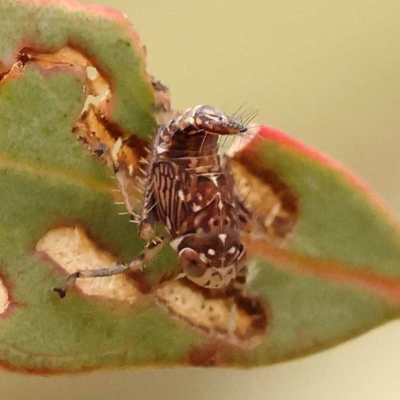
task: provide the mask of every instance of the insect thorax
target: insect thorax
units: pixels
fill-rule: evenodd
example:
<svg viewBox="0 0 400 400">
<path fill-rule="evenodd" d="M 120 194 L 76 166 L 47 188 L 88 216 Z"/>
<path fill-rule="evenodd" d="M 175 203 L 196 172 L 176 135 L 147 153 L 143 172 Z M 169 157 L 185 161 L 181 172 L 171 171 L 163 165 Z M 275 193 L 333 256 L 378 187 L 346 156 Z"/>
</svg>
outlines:
<svg viewBox="0 0 400 400">
<path fill-rule="evenodd" d="M 216 127 L 204 119 L 197 123 L 195 118 L 201 118 L 203 110 L 197 108 L 188 111 L 159 130 L 155 140 L 152 161 L 150 167 L 149 186 L 145 208 L 153 208 L 148 214 L 153 213 L 155 219 L 161 222 L 171 235 L 171 245 L 178 254 L 183 271 L 190 280 L 203 287 L 216 288 L 226 287 L 235 278 L 237 273 L 243 266 L 244 252 L 240 237 L 241 232 L 239 208 L 229 161 L 225 156 L 218 154 L 218 135 L 240 133 L 239 129 L 222 114 L 225 119 Z M 205 111 L 219 113 L 207 107 Z"/>
</svg>

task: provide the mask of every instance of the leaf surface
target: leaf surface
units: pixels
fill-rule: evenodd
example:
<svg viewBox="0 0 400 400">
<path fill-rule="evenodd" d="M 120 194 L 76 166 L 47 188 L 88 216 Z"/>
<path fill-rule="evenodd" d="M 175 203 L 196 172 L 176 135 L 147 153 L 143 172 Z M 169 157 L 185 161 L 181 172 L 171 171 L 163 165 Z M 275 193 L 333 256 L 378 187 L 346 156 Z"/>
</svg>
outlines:
<svg viewBox="0 0 400 400">
<path fill-rule="evenodd" d="M 137 35 L 120 13 L 95 6 L 88 7 L 73 3 L 1 1 L 0 12 L 8 18 L 0 27 L 0 65 L 3 75 L 0 85 L 0 190 L 2 194 L 0 205 L 0 275 L 6 299 L 0 321 L 0 363 L 9 368 L 37 373 L 74 372 L 107 367 L 190 365 L 226 365 L 245 366 L 264 365 L 315 352 L 353 337 L 397 316 L 400 302 L 400 234 L 394 219 L 366 188 L 341 167 L 273 129 L 261 128 L 251 142 L 234 156 L 235 178 L 240 181 L 240 168 L 249 172 L 266 188 L 273 187 L 282 204 L 295 204 L 289 233 L 279 245 L 266 236 L 245 236 L 244 240 L 257 273 L 250 286 L 251 292 L 263 298 L 267 309 L 267 329 L 258 346 L 239 346 L 226 339 L 205 333 L 166 311 L 152 296 L 137 292 L 134 303 L 89 296 L 84 289 L 72 291 L 62 302 L 51 289 L 62 284 L 66 272 L 61 268 L 86 254 L 80 250 L 67 263 L 62 253 L 75 239 L 73 234 L 67 242 L 50 242 L 53 253 L 38 251 L 38 245 L 48 233 L 63 227 L 78 228 L 87 235 L 90 243 L 110 261 L 128 262 L 139 254 L 143 245 L 127 216 L 119 216 L 113 191 L 117 186 L 110 170 L 87 151 L 71 132 L 85 104 L 86 71 L 84 66 L 64 63 L 57 66 L 31 61 L 21 70 L 14 65 L 20 50 L 26 47 L 44 55 L 70 47 L 83 55 L 108 82 L 113 96 L 104 113 L 128 137 L 151 138 L 156 130 L 152 112 L 153 94 L 145 68 L 144 53 Z M 176 258 L 167 246 L 144 274 L 147 282 L 154 282 L 176 266 Z M 277 232 L 285 227 L 282 220 L 276 227 Z"/>
</svg>

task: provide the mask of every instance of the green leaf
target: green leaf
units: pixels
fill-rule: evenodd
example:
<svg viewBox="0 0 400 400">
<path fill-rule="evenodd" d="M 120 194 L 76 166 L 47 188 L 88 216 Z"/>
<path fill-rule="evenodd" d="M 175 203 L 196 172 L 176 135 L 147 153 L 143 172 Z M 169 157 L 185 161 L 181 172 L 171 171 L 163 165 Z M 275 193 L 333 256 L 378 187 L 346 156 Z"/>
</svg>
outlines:
<svg viewBox="0 0 400 400">
<path fill-rule="evenodd" d="M 264 238 L 246 238 L 245 243 L 249 253 L 258 258 L 259 275 L 253 285 L 255 290 L 263 293 L 271 309 L 269 338 L 257 350 L 257 362 L 262 363 L 276 362 L 315 352 L 347 340 L 391 319 L 398 316 L 400 301 L 400 233 L 398 224 L 373 193 L 359 180 L 337 163 L 288 137 L 275 129 L 263 127 L 257 133 L 257 137 L 233 159 L 234 164 L 245 165 L 248 170 L 255 171 L 266 184 L 270 183 L 271 171 L 285 181 L 299 201 L 299 220 L 285 248 L 274 246 Z M 246 361 L 240 356 L 241 363 Z"/>
<path fill-rule="evenodd" d="M 0 50 L 0 57 L 2 69 L 8 69 L 15 60 L 18 52 L 25 47 L 37 50 L 43 53 L 49 53 L 69 46 L 85 54 L 108 80 L 115 95 L 112 110 L 113 119 L 122 126 L 124 130 L 142 137 L 147 137 L 155 130 L 155 124 L 151 109 L 153 103 L 153 99 L 145 69 L 144 50 L 140 42 L 140 38 L 123 15 L 113 10 L 94 5 L 81 5 L 71 2 L 64 2 L 49 4 L 39 0 L 35 0 L 22 3 L 14 1 L 1 1 L 0 10 L 2 16 Z"/>
<path fill-rule="evenodd" d="M 267 308 L 268 328 L 253 346 L 202 332 L 160 306 L 161 293 L 143 295 L 147 285 L 160 279 L 177 264 L 175 257 L 167 246 L 145 273 L 140 290 L 130 280 L 116 281 L 114 292 L 110 281 L 98 280 L 69 293 L 66 299 L 60 300 L 51 289 L 62 284 L 68 268 L 90 260 L 129 262 L 141 252 L 143 244 L 127 217 L 118 215 L 113 189 L 118 188 L 111 171 L 86 150 L 71 131 L 82 110 L 86 97 L 83 88 L 87 83 L 84 65 L 46 63 L 43 58 L 12 67 L 21 49 L 27 48 L 37 54 L 50 54 L 69 47 L 77 50 L 94 65 L 110 86 L 113 99 L 103 113 L 125 135 L 144 139 L 154 136 L 155 123 L 152 113 L 153 94 L 145 68 L 144 55 L 138 37 L 120 13 L 95 6 L 86 7 L 63 3 L 2 1 L 0 13 L 7 16 L 0 28 L 0 67 L 4 74 L 0 84 L 0 190 L 2 194 L 0 206 L 0 303 L 4 298 L 0 321 L 0 362 L 8 368 L 39 373 L 73 372 L 106 367 L 190 365 L 230 365 L 241 366 L 264 365 L 311 353 L 344 341 L 398 315 L 400 296 L 400 233 L 392 216 L 346 171 L 274 130 L 262 128 L 251 142 L 233 157 L 233 163 L 237 181 L 245 171 L 257 180 L 253 190 L 270 190 L 287 214 L 264 214 L 279 240 L 273 240 L 267 235 L 243 237 L 258 272 L 251 284 L 251 292 L 263 298 Z M 90 295 L 97 291 L 109 294 L 107 299 Z M 180 301 L 187 295 L 178 286 L 177 293 Z M 61 234 L 46 242 L 49 232 Z"/>
</svg>

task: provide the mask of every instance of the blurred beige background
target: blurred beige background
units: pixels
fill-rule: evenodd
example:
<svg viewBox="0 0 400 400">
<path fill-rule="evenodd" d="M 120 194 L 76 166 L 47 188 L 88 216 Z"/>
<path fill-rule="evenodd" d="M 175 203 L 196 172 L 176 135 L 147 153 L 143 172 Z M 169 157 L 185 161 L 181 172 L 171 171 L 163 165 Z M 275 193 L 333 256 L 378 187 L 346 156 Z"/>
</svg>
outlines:
<svg viewBox="0 0 400 400">
<path fill-rule="evenodd" d="M 281 128 L 295 137 L 337 158 L 364 178 L 384 200 L 395 213 L 400 217 L 400 82 L 399 73 L 400 1 L 360 0 L 323 1 L 319 0 L 248 1 L 214 0 L 189 1 L 121 0 L 97 0 L 102 4 L 117 8 L 128 14 L 148 47 L 150 71 L 170 86 L 176 108 L 183 108 L 201 103 L 211 103 L 231 112 L 243 104 L 259 108 L 258 122 Z M 336 348 L 305 359 L 271 367 L 248 371 L 185 369 L 150 371 L 115 371 L 68 377 L 43 378 L 0 372 L 0 398 L 9 400 L 20 399 L 122 399 L 175 399 L 230 399 L 317 400 L 321 399 L 400 400 L 400 324 L 392 323 Z"/>
</svg>

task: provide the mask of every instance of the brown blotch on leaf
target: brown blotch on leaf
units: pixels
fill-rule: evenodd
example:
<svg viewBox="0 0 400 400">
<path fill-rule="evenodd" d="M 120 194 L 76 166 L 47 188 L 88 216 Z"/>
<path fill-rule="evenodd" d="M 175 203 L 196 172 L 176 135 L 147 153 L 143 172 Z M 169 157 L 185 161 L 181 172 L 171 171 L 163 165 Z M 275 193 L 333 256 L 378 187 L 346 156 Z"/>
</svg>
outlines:
<svg viewBox="0 0 400 400">
<path fill-rule="evenodd" d="M 46 233 L 44 237 L 39 240 L 36 246 L 37 251 L 44 254 L 58 266 L 64 270 L 66 276 L 79 270 L 86 269 L 94 269 L 107 268 L 117 263 L 117 260 L 109 253 L 101 249 L 89 238 L 84 230 L 79 227 L 61 227 L 50 230 Z M 78 279 L 75 284 L 83 293 L 89 296 L 100 296 L 104 298 L 125 302 L 132 304 L 136 302 L 140 294 L 132 281 L 126 279 L 125 274 L 113 275 L 115 276 L 96 278 L 86 278 Z"/>
<path fill-rule="evenodd" d="M 252 296 L 241 296 L 236 299 L 236 305 L 239 313 L 243 313 L 244 315 L 251 316 L 251 326 L 254 331 L 264 331 L 267 327 L 267 316 L 264 305 L 261 303 L 259 298 Z"/>
<path fill-rule="evenodd" d="M 65 65 L 73 66 L 73 65 L 85 68 L 91 65 L 87 58 L 83 54 L 76 50 L 70 47 L 65 47 L 55 52 L 51 53 L 40 53 L 31 48 L 25 47 L 20 50 L 17 57 L 17 61 L 22 63 L 24 66 L 30 62 L 35 62 L 40 64 L 44 68 L 52 68 L 56 66 Z"/>
<path fill-rule="evenodd" d="M 220 345 L 218 341 L 209 343 L 198 346 L 192 347 L 189 353 L 189 361 L 190 365 L 194 366 L 203 367 L 211 367 L 219 365 L 218 352 Z"/>
</svg>

